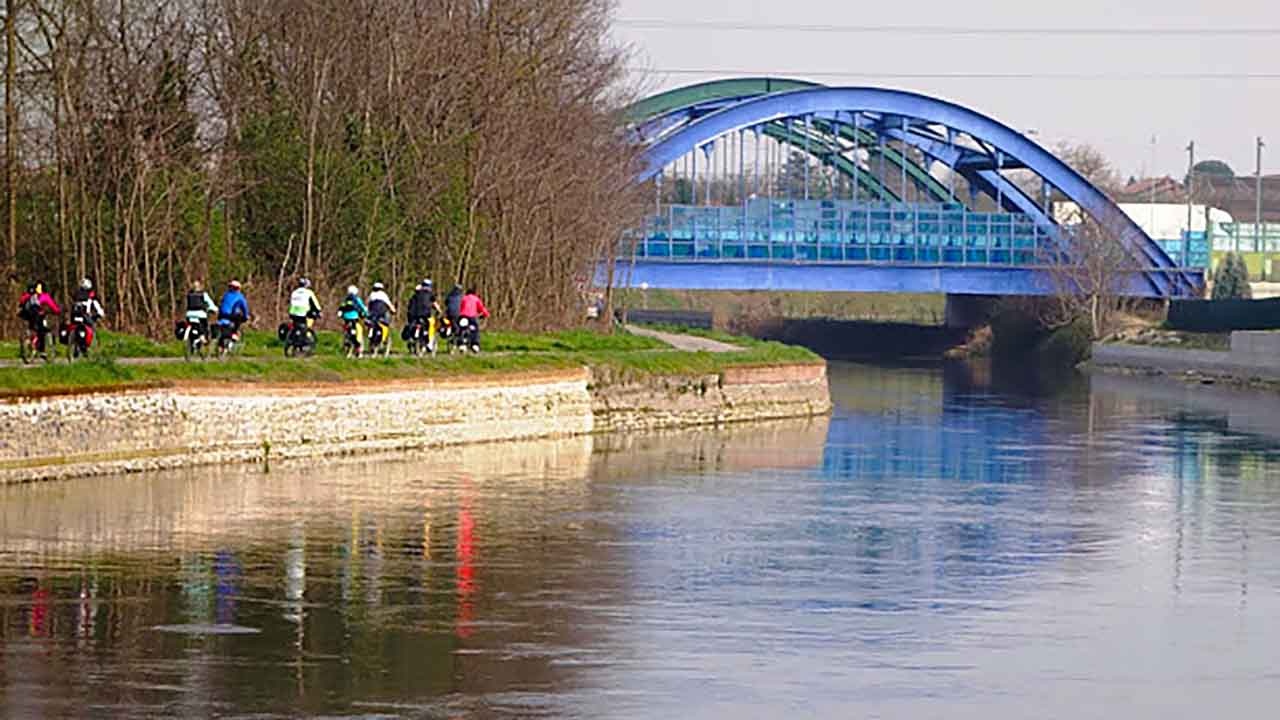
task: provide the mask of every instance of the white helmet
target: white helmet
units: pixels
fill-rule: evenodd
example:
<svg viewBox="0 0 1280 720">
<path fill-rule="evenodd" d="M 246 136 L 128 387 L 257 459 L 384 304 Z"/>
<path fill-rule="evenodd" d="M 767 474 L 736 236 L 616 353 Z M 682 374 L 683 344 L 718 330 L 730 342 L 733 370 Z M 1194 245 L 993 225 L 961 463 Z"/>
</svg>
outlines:
<svg viewBox="0 0 1280 720">
<path fill-rule="evenodd" d="M 359 290 L 356 286 L 352 285 L 347 288 L 348 295 L 359 295 Z"/>
<path fill-rule="evenodd" d="M 385 291 L 385 285 L 380 282 L 375 282 L 372 287 L 372 291 Z"/>
<path fill-rule="evenodd" d="M 81 288 L 85 290 L 93 290 L 93 285 L 92 281 L 88 278 L 84 278 L 81 282 Z"/>
</svg>

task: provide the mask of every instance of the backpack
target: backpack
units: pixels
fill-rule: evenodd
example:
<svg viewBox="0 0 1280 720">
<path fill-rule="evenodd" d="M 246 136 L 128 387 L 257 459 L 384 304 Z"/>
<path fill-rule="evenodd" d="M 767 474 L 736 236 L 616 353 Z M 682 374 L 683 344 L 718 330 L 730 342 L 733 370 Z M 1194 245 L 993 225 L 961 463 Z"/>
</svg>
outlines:
<svg viewBox="0 0 1280 720">
<path fill-rule="evenodd" d="M 457 317 L 460 313 L 462 298 L 462 293 L 453 293 L 452 291 L 446 299 L 447 308 L 447 312 L 450 316 Z"/>
<path fill-rule="evenodd" d="M 31 320 L 41 315 L 42 309 L 37 295 L 33 293 L 19 306 L 18 316 L 25 320 Z"/>
</svg>

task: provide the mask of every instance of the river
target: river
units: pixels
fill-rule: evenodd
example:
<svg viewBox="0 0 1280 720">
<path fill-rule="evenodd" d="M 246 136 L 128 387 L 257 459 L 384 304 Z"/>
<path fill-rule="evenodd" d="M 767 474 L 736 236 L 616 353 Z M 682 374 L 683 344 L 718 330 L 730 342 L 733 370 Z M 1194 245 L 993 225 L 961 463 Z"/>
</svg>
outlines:
<svg viewBox="0 0 1280 720">
<path fill-rule="evenodd" d="M 877 368 L 837 364 L 831 368 L 832 418 L 630 438 L 610 437 L 452 449 L 410 456 L 211 469 L 0 488 L 0 717 L 744 718 L 748 717 L 1061 718 L 1272 717 L 1280 683 L 1280 399 L 1122 378 L 1077 379 L 1048 388 L 1008 383 L 980 368 Z"/>
</svg>

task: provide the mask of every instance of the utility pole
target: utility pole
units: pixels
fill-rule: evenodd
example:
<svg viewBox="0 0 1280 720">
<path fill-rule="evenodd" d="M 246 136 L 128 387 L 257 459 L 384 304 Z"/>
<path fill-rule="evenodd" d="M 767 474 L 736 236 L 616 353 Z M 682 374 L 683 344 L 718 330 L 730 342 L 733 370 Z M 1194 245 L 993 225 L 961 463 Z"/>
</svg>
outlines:
<svg viewBox="0 0 1280 720">
<path fill-rule="evenodd" d="M 1156 189 L 1157 183 L 1155 179 L 1156 175 L 1156 162 L 1157 144 L 1158 140 L 1157 135 L 1153 133 L 1151 137 L 1151 161 L 1147 175 L 1147 180 L 1150 186 L 1149 191 L 1149 225 L 1147 229 L 1148 233 L 1155 233 L 1156 221 Z"/>
<path fill-rule="evenodd" d="M 1258 136 L 1256 146 L 1257 159 L 1256 172 L 1256 194 L 1254 240 L 1254 252 L 1263 251 L 1261 230 L 1262 226 L 1262 166 L 1263 150 L 1265 146 L 1263 138 Z"/>
<path fill-rule="evenodd" d="M 1187 180 L 1187 221 L 1186 236 L 1185 240 L 1189 242 L 1192 230 L 1194 195 L 1194 178 L 1195 156 L 1195 142 L 1191 141 L 1187 148 L 1189 156 L 1189 164 Z"/>
<path fill-rule="evenodd" d="M 7 217 L 7 265 L 5 269 L 9 274 L 9 284 L 16 282 L 17 273 L 16 260 L 16 168 L 17 164 L 16 151 L 16 127 L 17 119 L 16 104 L 14 95 L 16 82 L 16 47 L 15 10 L 16 0 L 5 0 L 6 65 L 5 86 L 5 174 Z"/>
</svg>

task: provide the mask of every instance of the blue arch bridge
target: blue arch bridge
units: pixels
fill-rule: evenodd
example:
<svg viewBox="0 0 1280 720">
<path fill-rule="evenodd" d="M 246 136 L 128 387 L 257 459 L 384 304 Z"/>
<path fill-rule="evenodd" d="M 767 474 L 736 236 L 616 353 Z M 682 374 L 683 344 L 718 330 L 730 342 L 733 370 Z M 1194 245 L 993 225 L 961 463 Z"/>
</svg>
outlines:
<svg viewBox="0 0 1280 720">
<path fill-rule="evenodd" d="M 1056 293 L 1087 275 L 1084 247 L 1113 249 L 1108 291 L 1143 298 L 1195 297 L 1203 293 L 1208 251 L 1187 241 L 1160 245 L 1087 179 L 1025 135 L 981 113 L 944 100 L 902 91 L 867 87 L 837 88 L 775 78 L 740 78 L 685 87 L 645 99 L 629 109 L 628 130 L 644 148 L 638 181 L 653 185 L 652 214 L 628 238 L 611 278 L 614 286 L 680 289 L 922 292 L 955 295 L 1042 295 Z M 1083 241 L 1086 226 L 1097 240 Z"/>
</svg>

